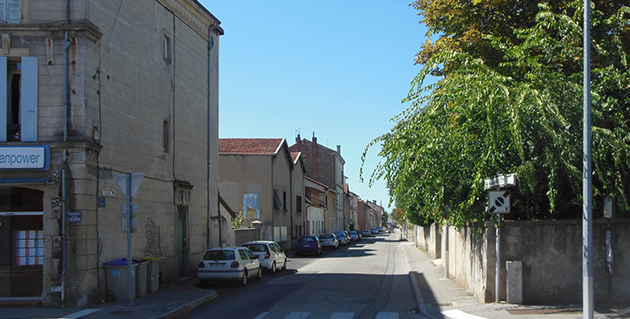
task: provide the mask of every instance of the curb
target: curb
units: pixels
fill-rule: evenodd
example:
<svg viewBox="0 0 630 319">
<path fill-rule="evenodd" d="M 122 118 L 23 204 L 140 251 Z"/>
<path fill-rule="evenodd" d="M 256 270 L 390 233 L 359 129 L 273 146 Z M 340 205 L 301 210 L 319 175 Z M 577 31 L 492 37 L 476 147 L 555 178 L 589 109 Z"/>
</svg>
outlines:
<svg viewBox="0 0 630 319">
<path fill-rule="evenodd" d="M 164 319 L 173 317 L 178 316 L 184 314 L 193 310 L 197 307 L 217 297 L 217 293 L 213 291 L 213 294 L 200 298 L 182 306 L 176 308 L 168 312 L 153 317 L 150 319 Z"/>
<path fill-rule="evenodd" d="M 411 271 L 410 269 L 412 269 L 404 247 L 399 243 L 400 246 L 407 264 L 407 268 L 409 269 L 409 277 L 410 277 L 415 294 L 418 308 L 423 315 L 428 318 L 433 319 L 437 319 L 429 314 L 427 310 L 426 303 L 425 303 L 415 275 L 416 271 Z M 414 247 L 415 249 L 415 244 Z"/>
</svg>

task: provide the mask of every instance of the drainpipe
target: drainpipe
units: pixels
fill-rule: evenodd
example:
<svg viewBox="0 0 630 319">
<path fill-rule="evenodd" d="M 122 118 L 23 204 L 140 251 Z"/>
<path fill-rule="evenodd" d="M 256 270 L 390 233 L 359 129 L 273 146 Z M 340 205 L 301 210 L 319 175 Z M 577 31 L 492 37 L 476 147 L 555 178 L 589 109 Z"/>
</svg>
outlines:
<svg viewBox="0 0 630 319">
<path fill-rule="evenodd" d="M 211 151 L 210 142 L 212 137 L 211 134 L 211 126 L 212 122 L 211 117 L 212 102 L 211 97 L 212 97 L 211 88 L 211 74 L 212 69 L 211 64 L 211 54 L 214 43 L 212 35 L 212 30 L 213 26 L 210 26 L 208 34 L 209 39 L 208 42 L 208 80 L 208 96 L 207 141 L 208 150 L 207 151 L 207 186 L 208 190 L 207 195 L 207 211 L 209 217 L 207 227 L 207 245 L 211 244 L 211 234 L 210 236 L 211 222 L 210 210 L 211 205 L 210 194 L 211 184 Z M 218 206 L 219 235 L 219 246 L 221 246 L 221 218 L 219 197 L 217 197 Z M 220 196 L 220 192 L 219 190 L 218 196 Z"/>
<path fill-rule="evenodd" d="M 275 233 L 275 199 L 274 178 L 274 166 L 275 154 L 271 159 L 271 182 L 272 198 L 271 196 L 272 202 L 271 212 L 272 216 L 272 224 L 271 231 L 272 239 L 270 240 L 275 240 L 274 231 Z"/>
<path fill-rule="evenodd" d="M 293 248 L 293 221 L 293 171 L 293 167 L 290 171 L 290 228 L 291 228 L 289 232 L 290 234 L 290 247 Z"/>
<path fill-rule="evenodd" d="M 61 176 L 62 190 L 62 263 L 61 286 L 61 303 L 64 304 L 65 300 L 65 278 L 67 267 L 67 256 L 66 233 L 66 222 L 67 208 L 66 203 L 67 199 L 66 190 L 66 174 L 65 167 L 67 159 L 65 144 L 67 142 L 68 126 L 68 119 L 69 90 L 68 59 L 69 59 L 68 50 L 71 45 L 69 38 L 67 28 L 64 35 L 64 96 L 63 119 L 63 140 L 64 144 L 63 153 L 63 159 Z M 70 0 L 66 0 L 65 19 L 66 29 L 69 24 Z"/>
</svg>

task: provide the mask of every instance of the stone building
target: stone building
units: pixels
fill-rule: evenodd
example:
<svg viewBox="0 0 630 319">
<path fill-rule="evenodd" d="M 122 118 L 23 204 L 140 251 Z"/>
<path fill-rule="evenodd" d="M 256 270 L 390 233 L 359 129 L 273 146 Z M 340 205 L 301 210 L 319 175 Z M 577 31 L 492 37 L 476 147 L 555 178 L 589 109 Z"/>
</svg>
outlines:
<svg viewBox="0 0 630 319">
<path fill-rule="evenodd" d="M 127 201 L 115 179 L 128 173 L 144 173 L 133 200 L 138 212 L 131 224 L 138 229 L 131 234 L 130 255 L 136 257 L 159 257 L 160 283 L 174 282 L 180 277 L 192 276 L 202 253 L 216 240 L 212 230 L 218 213 L 218 57 L 219 37 L 223 32 L 217 19 L 196 0 L 144 0 L 124 1 L 102 0 L 6 0 L 0 2 L 0 33 L 2 40 L 0 55 L 0 114 L 0 298 L 31 298 L 49 306 L 84 307 L 108 297 L 105 263 L 127 256 L 127 237 L 121 212 Z"/>
<path fill-rule="evenodd" d="M 292 238 L 303 232 L 304 210 L 304 194 L 305 190 L 304 173 L 305 167 L 302 162 L 299 154 L 290 152 L 286 140 L 282 138 L 221 138 L 219 149 L 220 160 L 219 185 L 222 198 L 235 210 L 242 212 L 244 219 L 244 226 L 248 226 L 255 222 L 262 222 L 263 228 L 262 240 L 272 240 L 289 250 L 292 246 Z"/>
</svg>

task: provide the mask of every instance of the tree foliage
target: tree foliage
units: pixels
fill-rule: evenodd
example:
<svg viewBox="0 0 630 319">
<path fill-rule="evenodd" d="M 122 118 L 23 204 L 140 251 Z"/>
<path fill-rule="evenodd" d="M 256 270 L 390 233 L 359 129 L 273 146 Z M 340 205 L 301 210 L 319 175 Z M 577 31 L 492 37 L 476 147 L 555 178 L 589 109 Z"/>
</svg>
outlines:
<svg viewBox="0 0 630 319">
<path fill-rule="evenodd" d="M 441 34 L 437 42 L 426 41 L 416 60 L 423 65 L 405 101 L 412 102 L 407 110 L 394 119 L 395 125 L 391 131 L 373 140 L 365 150 L 379 143 L 382 147 L 379 154 L 385 160 L 373 173 L 371 179 L 385 179 L 395 202 L 413 223 L 436 221 L 459 225 L 469 221 L 487 220 L 487 194 L 482 183 L 485 177 L 514 172 L 518 175 L 518 187 L 512 191 L 512 218 L 577 218 L 581 217 L 582 171 L 582 1 L 510 1 L 418 0 L 412 5 L 420 11 L 430 35 Z M 600 2 L 592 7 L 592 150 L 594 198 L 597 206 L 605 195 L 615 198 L 619 212 L 629 211 L 628 196 L 630 169 L 630 73 L 627 59 L 630 52 L 630 10 L 621 0 Z M 431 75 L 441 77 L 436 83 L 424 84 Z"/>
</svg>

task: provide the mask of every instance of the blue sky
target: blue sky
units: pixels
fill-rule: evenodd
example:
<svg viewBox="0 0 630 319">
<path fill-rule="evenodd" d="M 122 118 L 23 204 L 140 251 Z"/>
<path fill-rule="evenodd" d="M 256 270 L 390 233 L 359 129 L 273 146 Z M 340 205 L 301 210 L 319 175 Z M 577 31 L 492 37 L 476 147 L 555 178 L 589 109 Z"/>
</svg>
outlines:
<svg viewBox="0 0 630 319">
<path fill-rule="evenodd" d="M 412 0 L 320 0 L 316 1 L 262 0 L 221 1 L 199 0 L 220 21 L 225 33 L 220 39 L 219 126 L 220 137 L 261 138 L 287 138 L 289 145 L 294 144 L 297 129 L 301 127 L 301 137 L 311 140 L 314 132 L 319 143 L 334 150 L 341 144 L 341 153 L 346 163 L 344 169 L 351 190 L 365 200 L 376 200 L 388 209 L 389 194 L 384 181 L 378 181 L 370 189 L 368 182 L 371 173 L 382 158 L 377 157 L 380 147 L 370 148 L 364 169 L 364 182 L 360 181 L 361 154 L 370 140 L 390 131 L 394 124 L 391 120 L 408 106 L 402 103 L 410 88 L 410 83 L 420 69 L 414 63 L 414 58 L 426 38 L 424 26 L 419 23 L 420 18 L 409 4 Z"/>
</svg>

